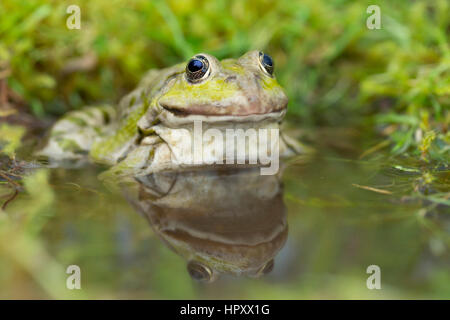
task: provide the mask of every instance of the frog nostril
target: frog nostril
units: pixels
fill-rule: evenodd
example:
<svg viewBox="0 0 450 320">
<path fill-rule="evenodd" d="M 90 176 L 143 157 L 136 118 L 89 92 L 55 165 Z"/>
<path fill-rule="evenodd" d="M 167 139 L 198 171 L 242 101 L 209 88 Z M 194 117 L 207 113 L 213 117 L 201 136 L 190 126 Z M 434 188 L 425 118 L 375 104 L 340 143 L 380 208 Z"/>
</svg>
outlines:
<svg viewBox="0 0 450 320">
<path fill-rule="evenodd" d="M 257 98 L 254 96 L 249 96 L 248 95 L 247 100 L 249 103 L 253 103 L 257 101 Z"/>
<path fill-rule="evenodd" d="M 238 78 L 234 75 L 230 76 L 228 76 L 225 80 L 225 82 L 230 82 L 235 80 Z"/>
</svg>

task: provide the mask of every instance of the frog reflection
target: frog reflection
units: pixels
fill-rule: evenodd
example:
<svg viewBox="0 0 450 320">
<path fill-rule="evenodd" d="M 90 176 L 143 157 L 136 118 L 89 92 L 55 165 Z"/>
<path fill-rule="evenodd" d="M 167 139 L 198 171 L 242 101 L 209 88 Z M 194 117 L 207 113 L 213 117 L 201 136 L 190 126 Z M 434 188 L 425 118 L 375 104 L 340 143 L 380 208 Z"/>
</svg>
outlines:
<svg viewBox="0 0 450 320">
<path fill-rule="evenodd" d="M 140 213 L 146 217 L 156 234 L 174 251 L 187 260 L 187 268 L 191 277 L 197 280 L 209 282 L 213 281 L 221 274 L 242 275 L 256 277 L 269 273 L 273 269 L 275 256 L 285 243 L 288 231 L 280 181 L 278 176 L 262 176 L 257 168 L 251 169 L 236 169 L 178 172 L 163 172 L 135 178 L 139 183 L 125 189 L 126 197 Z"/>
</svg>

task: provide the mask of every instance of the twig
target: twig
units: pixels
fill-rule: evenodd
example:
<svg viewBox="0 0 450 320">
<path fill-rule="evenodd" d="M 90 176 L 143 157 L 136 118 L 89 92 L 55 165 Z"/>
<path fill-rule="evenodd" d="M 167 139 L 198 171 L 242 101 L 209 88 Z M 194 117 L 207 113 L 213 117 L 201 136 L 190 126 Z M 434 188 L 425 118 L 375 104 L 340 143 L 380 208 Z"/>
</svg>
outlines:
<svg viewBox="0 0 450 320">
<path fill-rule="evenodd" d="M 369 155 L 386 147 L 390 144 L 390 142 L 389 140 L 385 140 L 381 142 L 370 148 L 362 153 L 359 157 L 359 159 L 362 159 Z"/>
<path fill-rule="evenodd" d="M 12 201 L 15 199 L 19 192 L 18 189 L 14 189 L 14 193 L 11 196 L 11 197 L 6 200 L 2 206 L 2 210 L 5 210 L 7 205 Z"/>
<path fill-rule="evenodd" d="M 393 193 L 389 191 L 381 189 L 375 188 L 369 186 L 365 186 L 356 184 L 351 184 L 354 186 L 358 188 L 359 188 L 375 192 L 383 194 L 386 194 L 389 195 Z"/>
<path fill-rule="evenodd" d="M 17 188 L 20 187 L 20 184 L 19 184 L 13 180 L 9 177 L 8 176 L 8 175 L 0 171 L 0 177 L 4 178 L 4 179 Z"/>
<path fill-rule="evenodd" d="M 7 104 L 7 95 L 6 80 L 4 80 L 0 78 L 0 108 L 6 108 Z"/>
</svg>

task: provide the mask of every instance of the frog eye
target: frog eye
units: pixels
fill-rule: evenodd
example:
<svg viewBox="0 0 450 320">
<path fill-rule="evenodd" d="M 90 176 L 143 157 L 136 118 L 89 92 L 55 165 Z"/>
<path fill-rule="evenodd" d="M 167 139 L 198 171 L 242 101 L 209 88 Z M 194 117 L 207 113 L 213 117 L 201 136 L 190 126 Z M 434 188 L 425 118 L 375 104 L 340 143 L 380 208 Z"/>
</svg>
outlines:
<svg viewBox="0 0 450 320">
<path fill-rule="evenodd" d="M 205 57 L 201 55 L 197 55 L 190 60 L 186 66 L 186 76 L 188 80 L 189 81 L 194 83 L 199 81 L 205 78 L 209 75 L 209 63 L 206 57 Z"/>
<path fill-rule="evenodd" d="M 213 274 L 212 270 L 208 267 L 198 262 L 194 261 L 190 261 L 187 266 L 188 272 L 191 277 L 192 278 L 198 281 L 204 282 L 208 282 L 212 280 L 213 278 Z"/>
<path fill-rule="evenodd" d="M 274 74 L 273 73 L 274 67 L 273 59 L 268 55 L 262 52 L 259 52 L 259 60 L 260 66 L 263 70 L 264 71 L 270 75 Z"/>
</svg>

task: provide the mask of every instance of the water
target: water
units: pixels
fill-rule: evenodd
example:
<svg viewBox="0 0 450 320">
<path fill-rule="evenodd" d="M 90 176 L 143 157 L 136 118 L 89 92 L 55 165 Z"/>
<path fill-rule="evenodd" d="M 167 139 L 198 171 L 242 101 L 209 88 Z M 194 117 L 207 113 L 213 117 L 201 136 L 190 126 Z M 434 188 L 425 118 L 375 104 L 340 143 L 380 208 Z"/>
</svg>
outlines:
<svg viewBox="0 0 450 320">
<path fill-rule="evenodd" d="M 382 154 L 362 160 L 350 153 L 343 157 L 334 147 L 323 147 L 312 157 L 300 157 L 290 160 L 281 176 L 260 176 L 257 170 L 216 171 L 210 170 L 173 174 L 161 174 L 125 180 L 119 188 L 110 191 L 97 177 L 102 170 L 93 166 L 76 169 L 47 169 L 47 175 L 29 186 L 34 191 L 29 194 L 21 194 L 9 204 L 5 212 L 21 223 L 9 222 L 0 229 L 0 298 L 169 298 L 205 299 L 240 298 L 256 299 L 273 298 L 450 298 L 449 251 L 450 212 L 449 207 L 426 198 L 428 193 L 439 194 L 448 190 L 449 172 L 447 168 L 428 168 L 435 180 L 428 184 L 423 183 L 424 170 L 417 172 L 397 158 L 396 167 Z M 66 267 L 77 264 L 81 271 L 81 290 L 66 290 Z M 366 271 L 370 265 L 380 266 L 381 289 L 368 290 L 366 282 L 370 275 Z M 27 213 L 37 211 L 30 219 Z"/>
</svg>

